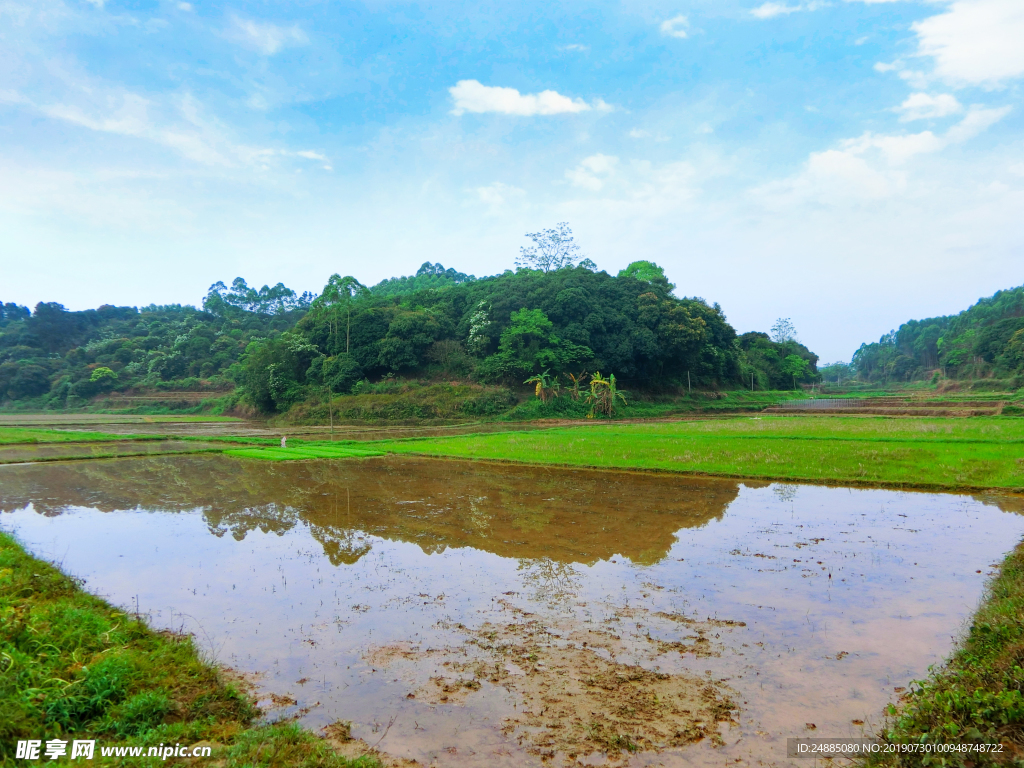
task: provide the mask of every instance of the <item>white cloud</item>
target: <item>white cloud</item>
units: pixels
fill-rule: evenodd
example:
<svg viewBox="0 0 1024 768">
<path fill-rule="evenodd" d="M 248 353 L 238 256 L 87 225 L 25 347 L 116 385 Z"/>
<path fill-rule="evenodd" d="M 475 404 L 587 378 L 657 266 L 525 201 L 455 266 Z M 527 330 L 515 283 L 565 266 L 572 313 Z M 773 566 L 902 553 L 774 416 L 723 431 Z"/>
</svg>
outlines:
<svg viewBox="0 0 1024 768">
<path fill-rule="evenodd" d="M 110 133 L 148 140 L 172 149 L 187 158 L 208 165 L 227 165 L 230 161 L 214 144 L 209 135 L 204 136 L 204 130 L 197 130 L 196 107 L 189 97 L 185 97 L 179 106 L 180 116 L 193 125 L 187 126 L 167 124 L 150 116 L 154 103 L 134 93 L 108 94 L 107 99 L 98 99 L 89 111 L 75 105 L 63 104 L 40 105 L 38 110 L 49 117 L 77 125 L 97 132 Z M 106 100 L 106 110 L 95 109 Z"/>
<path fill-rule="evenodd" d="M 911 24 L 918 37 L 918 53 L 934 58 L 936 76 L 955 84 L 998 86 L 1010 79 L 1024 76 L 1024 6 L 1020 0 L 958 0 L 951 4 L 945 12 Z"/>
<path fill-rule="evenodd" d="M 106 0 L 86 0 L 91 4 L 100 9 L 104 8 Z"/>
<path fill-rule="evenodd" d="M 878 73 L 896 72 L 898 76 L 905 81 L 912 87 L 919 90 L 923 90 L 929 86 L 929 78 L 924 72 L 917 70 L 911 70 L 907 69 L 906 64 L 903 60 L 898 59 L 890 63 L 876 62 L 873 67 Z"/>
<path fill-rule="evenodd" d="M 936 153 L 949 146 L 962 143 L 974 137 L 1007 115 L 1011 107 L 987 108 L 973 106 L 964 118 L 940 136 L 928 131 L 913 134 L 889 135 L 867 132 L 859 137 L 842 141 L 837 148 L 811 153 L 802 172 L 791 178 L 763 185 L 752 192 L 770 207 L 784 206 L 800 200 L 821 203 L 846 203 L 875 201 L 892 196 L 907 186 L 907 174 L 901 169 L 915 156 Z"/>
<path fill-rule="evenodd" d="M 2 89 L 0 92 L 0 103 L 11 104 L 31 104 L 30 100 L 26 97 L 14 90 L 8 89 Z"/>
<path fill-rule="evenodd" d="M 589 46 L 581 44 L 568 44 L 560 47 L 559 46 L 559 50 L 567 51 L 580 52 L 585 52 L 590 50 Z"/>
<path fill-rule="evenodd" d="M 949 94 L 940 94 L 936 96 L 932 96 L 926 93 L 919 92 L 911 94 L 899 107 L 893 109 L 901 114 L 900 121 L 905 122 L 922 119 L 939 118 L 959 113 L 963 110 L 962 106 L 956 98 Z"/>
<path fill-rule="evenodd" d="M 824 7 L 828 7 L 832 3 L 821 0 L 810 0 L 810 2 L 803 3 L 795 5 L 786 5 L 785 3 L 773 2 L 766 2 L 750 11 L 751 15 L 760 19 L 768 19 L 803 11 L 815 11 Z"/>
<path fill-rule="evenodd" d="M 1010 113 L 1013 107 L 1007 106 L 999 108 L 985 108 L 978 106 L 972 106 L 963 120 L 949 129 L 946 135 L 949 143 L 958 143 L 966 141 L 983 132 Z"/>
<path fill-rule="evenodd" d="M 688 37 L 687 29 L 689 25 L 688 18 L 684 15 L 680 14 L 661 23 L 659 28 L 662 34 L 672 37 L 683 39 Z"/>
<path fill-rule="evenodd" d="M 583 159 L 576 168 L 566 171 L 565 176 L 570 182 L 574 186 L 593 191 L 599 191 L 603 186 L 609 175 L 613 173 L 619 161 L 618 157 L 598 153 Z"/>
<path fill-rule="evenodd" d="M 232 16 L 231 26 L 226 33 L 227 37 L 248 47 L 253 48 L 264 55 L 273 55 L 288 46 L 305 45 L 310 41 L 298 25 L 284 27 L 269 23 L 243 19 L 237 16 Z"/>
<path fill-rule="evenodd" d="M 611 109 L 604 101 L 598 100 L 592 105 L 578 98 L 574 99 L 560 94 L 552 90 L 546 90 L 536 94 L 521 94 L 517 89 L 497 86 L 486 86 L 475 80 L 462 80 L 448 90 L 455 104 L 451 114 L 460 115 L 466 112 L 477 113 L 496 113 L 521 116 L 548 115 L 585 112 L 593 109 L 606 110 Z"/>
<path fill-rule="evenodd" d="M 209 166 L 233 167 L 266 165 L 273 157 L 297 157 L 323 163 L 324 170 L 331 170 L 329 158 L 322 153 L 311 150 L 294 151 L 250 146 L 235 142 L 219 122 L 206 116 L 202 105 L 188 93 L 163 102 L 121 90 L 105 90 L 94 84 L 82 84 L 79 90 L 87 96 L 80 104 L 64 102 L 36 104 L 15 92 L 0 91 L 0 101 L 24 105 L 48 117 L 101 133 L 108 133 L 148 141 L 170 149 L 190 160 Z"/>
<path fill-rule="evenodd" d="M 653 133 L 645 129 L 633 128 L 626 134 L 631 138 L 640 140 L 647 139 L 652 139 L 657 142 L 664 142 L 668 141 L 672 138 L 661 133 Z M 699 128 L 697 132 L 703 132 Z M 705 132 L 710 132 L 710 128 L 709 130 Z"/>
<path fill-rule="evenodd" d="M 500 182 L 495 182 L 487 186 L 475 188 L 475 191 L 479 200 L 489 206 L 493 210 L 503 207 L 507 203 L 524 197 L 526 193 L 523 189 Z"/>
<path fill-rule="evenodd" d="M 806 170 L 800 182 L 808 187 L 820 202 L 823 198 L 833 200 L 854 199 L 875 200 L 887 197 L 905 185 L 905 179 L 902 174 L 875 168 L 863 157 L 850 150 L 828 150 L 818 153 L 812 153 L 808 161 Z"/>
<path fill-rule="evenodd" d="M 922 71 L 916 70 L 904 69 L 898 72 L 898 76 L 914 89 L 924 89 L 929 87 L 930 80 L 927 74 Z"/>
<path fill-rule="evenodd" d="M 904 164 L 915 155 L 936 152 L 945 146 L 946 142 L 929 130 L 917 134 L 894 135 L 875 134 L 868 131 L 859 138 L 845 140 L 841 143 L 842 151 L 848 154 L 861 157 L 875 149 L 882 155 L 890 166 L 899 166 Z"/>
<path fill-rule="evenodd" d="M 182 11 L 189 12 L 193 10 L 192 4 L 188 2 L 177 2 L 177 8 Z"/>
<path fill-rule="evenodd" d="M 783 15 L 787 15 L 802 10 L 801 6 L 788 6 L 781 3 L 771 2 L 767 2 L 762 5 L 750 11 L 751 15 L 760 19 L 767 19 Z"/>
</svg>

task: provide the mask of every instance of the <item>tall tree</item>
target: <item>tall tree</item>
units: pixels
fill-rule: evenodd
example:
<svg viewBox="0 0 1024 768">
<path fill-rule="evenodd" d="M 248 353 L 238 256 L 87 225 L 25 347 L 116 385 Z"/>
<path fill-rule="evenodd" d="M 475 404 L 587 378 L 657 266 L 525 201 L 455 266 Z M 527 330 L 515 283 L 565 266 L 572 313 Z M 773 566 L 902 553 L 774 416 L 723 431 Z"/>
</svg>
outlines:
<svg viewBox="0 0 1024 768">
<path fill-rule="evenodd" d="M 631 277 L 646 282 L 663 294 L 668 294 L 677 287 L 668 281 L 663 268 L 653 262 L 644 260 L 639 260 L 631 263 L 618 273 L 617 277 Z"/>
<path fill-rule="evenodd" d="M 516 266 L 539 270 L 547 272 L 577 265 L 593 267 L 593 262 L 583 256 L 579 245 L 575 243 L 571 228 L 567 222 L 560 222 L 553 228 L 546 229 L 533 233 L 527 233 L 525 236 L 533 241 L 533 246 L 521 247 L 520 256 L 516 261 Z"/>
<path fill-rule="evenodd" d="M 795 327 L 790 318 L 779 318 L 771 328 L 771 337 L 774 342 L 781 344 L 792 341 L 797 341 L 798 339 Z"/>
<path fill-rule="evenodd" d="M 338 320 L 338 316 L 343 309 L 346 316 L 346 333 L 345 354 L 350 353 L 351 327 L 351 315 L 352 303 L 357 297 L 368 295 L 368 289 L 355 278 L 351 276 L 342 277 L 335 272 L 329 279 L 321 295 L 313 301 L 312 307 L 326 313 L 331 323 L 331 330 L 332 336 L 336 334 L 337 330 L 335 325 Z"/>
</svg>

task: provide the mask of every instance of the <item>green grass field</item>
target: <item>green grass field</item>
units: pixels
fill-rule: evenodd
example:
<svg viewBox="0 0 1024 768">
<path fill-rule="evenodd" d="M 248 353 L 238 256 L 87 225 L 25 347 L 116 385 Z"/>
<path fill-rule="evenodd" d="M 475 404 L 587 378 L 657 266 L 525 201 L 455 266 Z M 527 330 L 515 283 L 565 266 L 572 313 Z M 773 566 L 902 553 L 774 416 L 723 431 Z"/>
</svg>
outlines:
<svg viewBox="0 0 1024 768">
<path fill-rule="evenodd" d="M 323 443 L 305 444 L 287 448 L 275 447 L 256 447 L 224 450 L 224 454 L 238 457 L 274 461 L 280 461 L 333 458 L 360 458 L 385 455 L 385 451 L 371 447 L 367 449 L 364 444 L 349 442 L 345 443 Z"/>
<path fill-rule="evenodd" d="M 385 441 L 370 444 L 389 452 L 544 464 L 666 471 L 734 477 L 948 489 L 1024 489 L 1024 420 L 1013 418 L 962 419 L 898 419 L 862 417 L 763 417 L 648 424 L 610 424 L 521 432 Z"/>
</svg>

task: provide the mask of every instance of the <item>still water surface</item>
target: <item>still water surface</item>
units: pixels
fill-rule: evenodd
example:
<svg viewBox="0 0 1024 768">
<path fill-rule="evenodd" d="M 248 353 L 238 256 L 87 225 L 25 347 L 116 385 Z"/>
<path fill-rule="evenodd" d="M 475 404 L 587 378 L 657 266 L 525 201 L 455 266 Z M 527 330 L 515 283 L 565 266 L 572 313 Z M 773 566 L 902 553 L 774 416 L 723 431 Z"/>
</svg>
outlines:
<svg viewBox="0 0 1024 768">
<path fill-rule="evenodd" d="M 1021 499 L 703 480 L 667 476 L 502 466 L 408 458 L 270 464 L 213 456 L 171 456 L 0 468 L 0 522 L 37 554 L 86 579 L 87 588 L 133 611 L 137 605 L 157 628 L 185 629 L 220 662 L 252 675 L 275 716 L 297 715 L 311 729 L 350 719 L 354 734 L 392 755 L 440 765 L 540 765 L 545 754 L 559 763 L 602 763 L 601 751 L 623 734 L 650 750 L 620 757 L 636 765 L 784 765 L 788 736 L 857 736 L 877 728 L 885 705 L 946 655 L 980 598 L 987 573 L 1024 534 Z"/>
</svg>

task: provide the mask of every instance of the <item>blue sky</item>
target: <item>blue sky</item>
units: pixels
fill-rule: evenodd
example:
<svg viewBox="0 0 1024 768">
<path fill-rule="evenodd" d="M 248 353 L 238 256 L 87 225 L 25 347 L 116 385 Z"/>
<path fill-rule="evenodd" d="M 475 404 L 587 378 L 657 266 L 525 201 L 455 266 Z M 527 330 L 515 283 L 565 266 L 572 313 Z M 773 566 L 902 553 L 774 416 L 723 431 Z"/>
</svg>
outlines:
<svg viewBox="0 0 1024 768">
<path fill-rule="evenodd" d="M 123 2 L 119 0 L 0 0 L 0 299 L 32 305 L 43 299 L 78 309 L 104 304 L 198 303 L 211 283 L 236 277 L 317 292 L 331 273 L 353 274 L 365 283 L 412 272 L 426 259 L 482 276 L 512 267 L 525 233 L 568 220 L 587 255 L 609 272 L 643 257 L 664 265 L 678 292 L 720 302 L 737 330 L 767 330 L 778 316 L 792 317 L 803 340 L 827 360 L 841 359 L 906 319 L 955 312 L 994 290 L 1024 283 L 1024 45 L 1024 4 L 1019 0 L 899 1 L 448 3 L 360 2 Z"/>
</svg>

